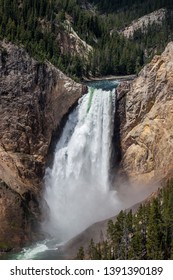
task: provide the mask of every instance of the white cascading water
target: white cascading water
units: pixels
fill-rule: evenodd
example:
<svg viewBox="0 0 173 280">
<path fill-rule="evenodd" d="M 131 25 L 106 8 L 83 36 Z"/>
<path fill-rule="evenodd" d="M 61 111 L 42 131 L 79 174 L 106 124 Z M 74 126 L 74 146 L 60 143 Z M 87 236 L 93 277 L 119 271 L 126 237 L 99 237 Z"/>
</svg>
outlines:
<svg viewBox="0 0 173 280">
<path fill-rule="evenodd" d="M 109 180 L 109 164 L 111 151 L 111 147 L 115 106 L 115 91 L 103 91 L 100 89 L 89 88 L 89 93 L 83 96 L 80 100 L 76 109 L 70 114 L 61 136 L 57 144 L 55 152 L 53 166 L 46 170 L 45 181 L 45 192 L 44 196 L 49 208 L 49 219 L 43 225 L 45 231 L 55 237 L 61 242 L 68 240 L 83 230 L 94 222 L 110 217 L 115 214 L 118 207 L 118 200 L 116 197 L 116 192 L 110 191 Z"/>
</svg>

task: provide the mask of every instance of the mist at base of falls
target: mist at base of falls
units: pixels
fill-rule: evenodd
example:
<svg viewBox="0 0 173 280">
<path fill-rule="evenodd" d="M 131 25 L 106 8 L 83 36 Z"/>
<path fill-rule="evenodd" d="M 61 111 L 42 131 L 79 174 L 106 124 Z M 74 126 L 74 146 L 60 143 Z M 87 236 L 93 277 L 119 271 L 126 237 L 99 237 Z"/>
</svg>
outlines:
<svg viewBox="0 0 173 280">
<path fill-rule="evenodd" d="M 80 99 L 77 107 L 69 116 L 60 138 L 57 144 L 54 156 L 54 160 L 52 168 L 47 168 L 45 176 L 45 189 L 44 198 L 49 208 L 48 215 L 48 219 L 43 223 L 43 230 L 59 241 L 63 242 L 73 237 L 95 222 L 108 218 L 116 214 L 120 207 L 116 192 L 110 191 L 109 180 L 109 171 L 110 157 L 112 150 L 112 137 L 114 121 L 115 105 L 115 91 L 104 91 L 100 89 L 89 88 L 89 92 Z"/>
</svg>

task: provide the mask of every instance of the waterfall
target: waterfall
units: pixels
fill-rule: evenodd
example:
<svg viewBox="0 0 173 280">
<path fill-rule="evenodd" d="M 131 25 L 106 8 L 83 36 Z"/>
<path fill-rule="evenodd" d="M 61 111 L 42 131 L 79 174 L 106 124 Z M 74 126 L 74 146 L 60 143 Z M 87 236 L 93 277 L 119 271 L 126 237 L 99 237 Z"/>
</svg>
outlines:
<svg viewBox="0 0 173 280">
<path fill-rule="evenodd" d="M 115 91 L 104 91 L 100 89 L 94 89 L 89 87 L 88 93 L 80 99 L 77 107 L 69 116 L 60 138 L 55 149 L 54 160 L 52 168 L 47 168 L 45 176 L 45 189 L 44 198 L 49 208 L 48 220 L 44 222 L 43 229 L 52 236 L 58 238 L 59 242 L 65 241 L 79 233 L 94 222 L 108 218 L 115 214 L 118 207 L 118 201 L 115 191 L 110 191 L 109 180 L 109 164 L 111 152 L 111 146 L 114 120 L 115 106 Z"/>
</svg>

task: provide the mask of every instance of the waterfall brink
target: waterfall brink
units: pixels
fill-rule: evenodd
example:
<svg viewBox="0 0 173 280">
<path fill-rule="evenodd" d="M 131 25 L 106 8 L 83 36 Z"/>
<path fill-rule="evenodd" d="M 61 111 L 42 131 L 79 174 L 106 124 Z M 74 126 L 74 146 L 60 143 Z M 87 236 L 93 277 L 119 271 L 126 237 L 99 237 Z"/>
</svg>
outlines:
<svg viewBox="0 0 173 280">
<path fill-rule="evenodd" d="M 115 214 L 118 207 L 118 200 L 114 191 L 110 191 L 109 180 L 109 166 L 114 119 L 115 107 L 115 93 L 112 91 L 103 91 L 100 89 L 89 88 L 89 93 L 85 95 L 80 99 L 77 107 L 69 116 L 61 136 L 57 144 L 54 157 L 53 167 L 46 170 L 45 181 L 45 192 L 44 197 L 49 207 L 49 219 L 43 225 L 45 231 L 46 231 L 61 242 L 68 240 L 83 230 L 94 222 L 108 218 Z"/>
</svg>

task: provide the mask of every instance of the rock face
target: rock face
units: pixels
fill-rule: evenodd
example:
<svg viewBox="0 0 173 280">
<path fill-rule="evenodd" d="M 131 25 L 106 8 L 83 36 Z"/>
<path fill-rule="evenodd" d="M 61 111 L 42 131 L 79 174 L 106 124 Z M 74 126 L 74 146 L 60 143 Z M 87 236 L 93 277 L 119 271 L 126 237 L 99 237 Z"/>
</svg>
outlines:
<svg viewBox="0 0 173 280">
<path fill-rule="evenodd" d="M 129 91 L 126 96 L 126 100 L 125 113 L 126 117 L 124 126 L 121 130 L 121 136 L 122 158 L 121 165 L 130 181 L 141 183 L 147 183 L 162 179 L 167 176 L 173 169 L 173 88 L 173 42 L 170 42 L 161 56 L 155 56 L 152 61 L 140 72 L 139 77 L 134 80 Z"/>
<path fill-rule="evenodd" d="M 44 64 L 30 58 L 24 50 L 13 45 L 0 42 L 0 250 L 7 250 L 21 245 L 34 237 L 34 231 L 39 214 L 38 200 L 42 185 L 41 184 L 43 178 L 46 158 L 53 137 L 57 130 L 61 125 L 63 119 L 82 94 L 83 89 L 81 85 L 76 83 L 69 78 L 49 63 Z"/>
<path fill-rule="evenodd" d="M 93 52 L 93 48 L 80 38 L 77 33 L 73 29 L 71 24 L 70 21 L 66 20 L 64 23 L 64 28 L 63 32 L 59 32 L 57 36 L 58 42 L 60 46 L 61 50 L 61 51 L 63 54 L 67 54 L 75 56 L 78 56 L 84 59 L 88 60 L 89 55 Z"/>
<path fill-rule="evenodd" d="M 119 32 L 121 33 L 127 38 L 133 37 L 135 31 L 139 30 L 139 29 L 144 33 L 146 33 L 149 25 L 155 24 L 154 23 L 158 25 L 162 25 L 164 19 L 165 19 L 167 10 L 163 8 L 161 9 L 160 9 L 144 16 L 138 19 L 133 21 L 130 26 L 126 27 L 123 31 Z"/>
</svg>

